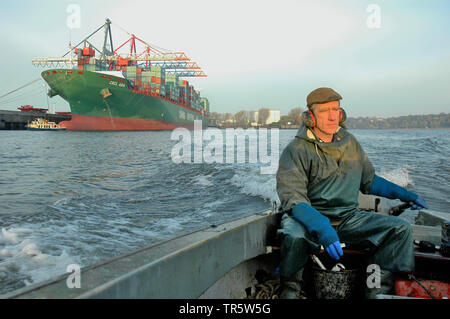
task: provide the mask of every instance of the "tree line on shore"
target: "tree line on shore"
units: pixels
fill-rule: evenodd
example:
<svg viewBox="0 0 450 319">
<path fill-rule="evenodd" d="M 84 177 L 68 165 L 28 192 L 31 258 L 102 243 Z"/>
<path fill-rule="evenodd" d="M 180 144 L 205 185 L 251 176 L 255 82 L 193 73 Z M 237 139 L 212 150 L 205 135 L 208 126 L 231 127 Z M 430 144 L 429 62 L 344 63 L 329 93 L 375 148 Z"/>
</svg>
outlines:
<svg viewBox="0 0 450 319">
<path fill-rule="evenodd" d="M 403 129 L 408 128 L 412 129 L 416 128 L 420 129 L 433 128 L 450 128 L 450 113 L 441 113 L 439 114 L 417 115 L 411 115 L 387 118 L 371 117 L 366 117 L 348 118 L 345 124 L 348 129 Z M 279 122 L 269 124 L 265 124 L 269 116 L 269 109 L 263 108 L 258 110 L 258 117 L 257 126 L 263 127 L 294 128 L 299 127 L 302 123 L 302 114 L 305 109 L 297 107 L 290 110 L 288 115 L 282 115 Z M 215 126 L 222 127 L 238 127 L 247 128 L 255 125 L 255 122 L 252 123 L 251 112 L 247 111 L 240 111 L 235 114 L 211 112 L 210 118 Z"/>
<path fill-rule="evenodd" d="M 349 118 L 346 122 L 347 128 L 358 129 L 403 129 L 408 128 L 412 129 L 416 128 L 420 129 L 433 128 L 450 128 L 450 113 L 442 113 L 438 114 L 418 115 L 412 115 L 396 117 L 386 118 L 367 117 Z"/>
</svg>

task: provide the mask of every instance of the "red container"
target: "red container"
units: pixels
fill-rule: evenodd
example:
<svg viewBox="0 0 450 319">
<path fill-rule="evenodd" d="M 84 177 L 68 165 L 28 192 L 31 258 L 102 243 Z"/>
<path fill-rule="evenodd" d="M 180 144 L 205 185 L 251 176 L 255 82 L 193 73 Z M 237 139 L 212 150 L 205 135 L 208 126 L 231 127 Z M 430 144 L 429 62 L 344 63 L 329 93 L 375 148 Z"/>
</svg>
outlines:
<svg viewBox="0 0 450 319">
<path fill-rule="evenodd" d="M 403 296 L 419 298 L 432 298 L 425 290 L 424 288 L 419 285 L 416 281 L 410 280 L 398 279 L 395 284 L 395 294 L 399 296 Z M 450 298 L 450 283 L 440 281 L 430 280 L 423 280 L 419 279 L 420 283 L 437 299 L 442 299 L 443 297 Z"/>
<path fill-rule="evenodd" d="M 83 55 L 86 56 L 93 56 L 91 57 L 95 56 L 95 50 L 91 48 L 90 48 L 86 47 L 88 48 L 83 48 Z"/>
<path fill-rule="evenodd" d="M 161 84 L 161 78 L 156 77 L 152 77 L 151 80 L 152 83 L 156 83 Z"/>
<path fill-rule="evenodd" d="M 129 60 L 128 59 L 118 58 L 118 64 L 121 66 L 128 66 L 128 65 Z"/>
</svg>

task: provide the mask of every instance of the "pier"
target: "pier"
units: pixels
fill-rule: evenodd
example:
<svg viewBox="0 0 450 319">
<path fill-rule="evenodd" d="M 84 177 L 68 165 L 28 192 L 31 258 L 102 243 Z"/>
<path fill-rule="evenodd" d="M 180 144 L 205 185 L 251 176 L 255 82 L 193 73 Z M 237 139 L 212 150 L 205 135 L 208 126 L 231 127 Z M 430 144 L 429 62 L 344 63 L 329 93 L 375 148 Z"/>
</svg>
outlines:
<svg viewBox="0 0 450 319">
<path fill-rule="evenodd" d="M 71 120 L 71 115 L 53 114 L 46 113 L 40 112 L 26 112 L 16 111 L 0 110 L 0 130 L 25 130 L 27 123 L 37 118 L 44 118 L 50 122 L 54 122 L 58 124 L 63 121 Z"/>
</svg>

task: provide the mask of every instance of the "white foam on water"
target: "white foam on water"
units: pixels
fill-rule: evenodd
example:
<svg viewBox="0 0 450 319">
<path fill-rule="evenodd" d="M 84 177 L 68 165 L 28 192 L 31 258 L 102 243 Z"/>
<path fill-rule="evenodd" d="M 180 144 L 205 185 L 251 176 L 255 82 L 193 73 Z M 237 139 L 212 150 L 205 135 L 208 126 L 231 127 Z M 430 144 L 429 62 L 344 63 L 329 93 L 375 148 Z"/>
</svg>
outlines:
<svg viewBox="0 0 450 319">
<path fill-rule="evenodd" d="M 379 175 L 387 180 L 400 186 L 405 187 L 408 185 L 414 185 L 412 179 L 410 175 L 410 171 L 414 169 L 412 166 L 406 165 L 399 168 L 392 169 L 388 170 L 382 170 Z"/>
<path fill-rule="evenodd" d="M 3 228 L 0 237 L 0 242 L 2 246 L 0 250 L 0 271 L 6 271 L 24 275 L 28 278 L 24 280 L 24 284 L 27 285 L 47 280 L 51 278 L 65 273 L 67 265 L 76 263 L 73 257 L 69 256 L 64 250 L 61 255 L 54 256 L 42 252 L 40 248 L 32 237 L 34 232 L 30 229 L 18 228 L 13 228 L 7 229 Z"/>
<path fill-rule="evenodd" d="M 213 209 L 223 204 L 225 204 L 229 201 L 224 199 L 219 199 L 219 200 L 208 202 L 203 205 L 204 208 Z"/>
<path fill-rule="evenodd" d="M 8 231 L 4 228 L 2 228 L 2 235 L 0 238 L 0 243 L 11 243 L 16 244 L 18 241 L 17 236 L 18 235 L 10 231 Z"/>
<path fill-rule="evenodd" d="M 183 221 L 183 219 L 179 218 L 163 218 L 159 220 L 155 223 L 163 230 L 169 232 L 175 232 L 182 229 L 182 225 L 181 224 Z"/>
<path fill-rule="evenodd" d="M 276 179 L 275 175 L 265 174 L 260 174 L 259 168 L 254 168 L 250 170 L 238 171 L 230 180 L 231 184 L 240 188 L 242 193 L 253 196 L 258 196 L 271 203 L 275 201 L 278 204 L 280 201 L 276 189 Z"/>
</svg>

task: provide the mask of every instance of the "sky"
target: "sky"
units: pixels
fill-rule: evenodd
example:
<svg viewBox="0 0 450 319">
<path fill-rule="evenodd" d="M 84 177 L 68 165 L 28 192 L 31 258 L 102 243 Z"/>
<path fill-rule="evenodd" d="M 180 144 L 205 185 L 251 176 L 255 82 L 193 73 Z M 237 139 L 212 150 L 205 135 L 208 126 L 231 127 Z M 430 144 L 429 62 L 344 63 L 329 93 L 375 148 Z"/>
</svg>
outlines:
<svg viewBox="0 0 450 319">
<path fill-rule="evenodd" d="M 149 43 L 173 51 L 181 51 L 198 64 L 209 77 L 188 79 L 210 102 L 212 112 L 235 113 L 241 110 L 257 110 L 264 107 L 281 110 L 282 115 L 297 107 L 305 108 L 307 94 L 319 87 L 331 87 L 343 96 L 342 104 L 349 117 L 369 116 L 386 117 L 450 112 L 450 4 L 448 0 L 410 1 L 364 1 L 284 0 L 274 1 L 232 0 L 222 1 L 208 0 L 137 1 L 98 0 L 94 1 L 19 0 L 10 2 L 0 10 L 0 59 L 3 63 L 3 79 L 0 83 L 0 97 L 38 78 L 45 69 L 31 65 L 32 58 L 61 56 L 68 51 L 68 43 L 76 44 L 103 24 L 108 17 L 112 22 L 113 43 L 116 47 L 126 41 L 128 36 L 122 29 L 126 30 Z M 40 81 L 0 100 L 0 110 L 16 110 L 18 106 L 28 104 L 60 111 L 69 111 L 69 104 L 59 97 L 46 99 L 44 82 Z M 68 23 L 72 13 L 67 11 L 72 3 L 80 8 L 80 28 L 69 28 Z M 100 35 L 97 44 L 101 47 Z"/>
</svg>

